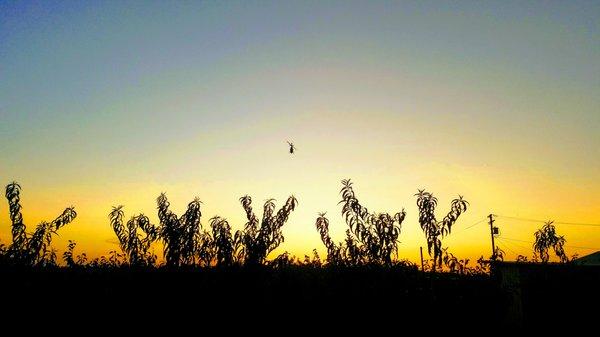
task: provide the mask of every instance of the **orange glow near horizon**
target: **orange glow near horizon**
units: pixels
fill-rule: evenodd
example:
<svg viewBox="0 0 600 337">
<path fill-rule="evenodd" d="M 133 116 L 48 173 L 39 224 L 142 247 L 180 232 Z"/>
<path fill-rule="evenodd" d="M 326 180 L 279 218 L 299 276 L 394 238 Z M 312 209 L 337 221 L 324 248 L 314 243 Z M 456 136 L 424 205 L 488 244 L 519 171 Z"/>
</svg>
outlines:
<svg viewBox="0 0 600 337">
<path fill-rule="evenodd" d="M 188 204 L 197 194 L 203 201 L 203 225 L 208 227 L 208 219 L 215 215 L 226 216 L 234 230 L 243 228 L 245 217 L 237 197 L 228 196 L 241 195 L 247 189 L 260 216 L 263 201 L 270 197 L 276 197 L 279 207 L 292 189 L 299 202 L 299 206 L 283 229 L 286 240 L 273 254 L 287 251 L 299 257 L 312 254 L 312 249 L 316 248 L 323 259 L 327 254 L 314 226 L 317 212 L 326 211 L 331 223 L 330 229 L 335 240 L 342 242 L 346 226 L 342 219 L 338 203 L 340 183 L 336 180 L 316 182 L 301 178 L 295 185 L 288 181 L 277 188 L 275 176 L 271 182 L 262 185 L 249 181 L 246 187 L 231 183 L 215 184 L 127 184 L 109 187 L 101 184 L 80 185 L 63 192 L 55 190 L 41 191 L 23 183 L 22 201 L 25 222 L 30 230 L 40 221 L 52 219 L 61 212 L 64 206 L 74 204 L 78 213 L 77 220 L 61 230 L 52 244 L 61 253 L 69 239 L 78 242 L 76 253 L 86 252 L 89 257 L 98 257 L 118 248 L 116 237 L 110 228 L 107 215 L 112 205 L 125 204 L 126 218 L 139 213 L 147 214 L 154 223 L 158 223 L 155 199 L 161 191 L 167 191 L 173 209 L 180 215 Z M 470 203 L 469 210 L 457 221 L 452 233 L 442 242 L 457 256 L 474 260 L 480 256 L 490 256 L 489 224 L 484 219 L 488 213 L 532 219 L 552 219 L 565 222 L 594 222 L 600 213 L 599 200 L 576 201 L 567 208 L 561 195 L 584 195 L 586 189 L 576 186 L 554 186 L 552 182 L 537 175 L 507 174 L 488 168 L 463 168 L 440 165 L 429 165 L 432 173 L 426 174 L 415 172 L 416 179 L 404 179 L 412 184 L 426 187 L 437 195 L 440 202 L 437 215 L 440 220 L 449 209 L 449 203 L 456 193 L 436 193 L 436 191 L 460 190 Z M 405 208 L 407 212 L 400 237 L 399 256 L 417 262 L 419 258 L 419 246 L 427 246 L 417 220 L 418 215 L 413 194 L 416 190 L 406 186 L 398 177 L 389 182 L 364 176 L 354 179 L 357 196 L 370 210 L 392 212 Z M 532 256 L 531 245 L 514 239 L 533 242 L 533 232 L 543 224 L 496 217 L 496 223 L 500 228 L 501 234 L 496 242 L 507 253 L 507 259 L 515 259 L 517 254 Z M 573 247 L 595 247 L 600 240 L 598 228 L 557 224 L 557 231 L 567 239 L 567 254 L 585 255 L 594 251 Z M 7 204 L 0 206 L 3 216 L 0 237 L 5 244 L 11 240 Z M 497 181 L 493 176 L 501 176 L 504 181 L 527 182 L 519 192 L 502 181 Z M 160 245 L 155 247 L 156 255 L 162 256 Z M 80 200 L 76 204 L 70 200 Z"/>
</svg>

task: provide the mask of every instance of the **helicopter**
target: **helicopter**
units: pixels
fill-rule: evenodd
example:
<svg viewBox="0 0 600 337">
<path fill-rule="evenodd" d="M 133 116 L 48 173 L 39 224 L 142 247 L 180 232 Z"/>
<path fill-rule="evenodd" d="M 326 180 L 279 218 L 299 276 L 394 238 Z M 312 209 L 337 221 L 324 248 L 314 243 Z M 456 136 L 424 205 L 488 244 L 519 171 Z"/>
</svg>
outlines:
<svg viewBox="0 0 600 337">
<path fill-rule="evenodd" d="M 287 142 L 289 146 L 289 152 L 290 154 L 294 154 L 294 153 L 296 149 L 295 145 L 291 142 L 287 141 Z"/>
</svg>

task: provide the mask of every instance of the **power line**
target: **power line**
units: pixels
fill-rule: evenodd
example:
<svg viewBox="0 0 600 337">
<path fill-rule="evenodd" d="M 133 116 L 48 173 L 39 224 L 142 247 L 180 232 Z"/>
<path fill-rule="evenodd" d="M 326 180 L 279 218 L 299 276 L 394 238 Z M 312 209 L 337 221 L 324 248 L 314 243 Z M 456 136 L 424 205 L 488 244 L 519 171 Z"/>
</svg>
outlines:
<svg viewBox="0 0 600 337">
<path fill-rule="evenodd" d="M 527 250 L 529 250 L 527 251 L 532 250 L 532 247 L 530 246 L 525 246 L 520 244 L 514 243 L 516 242 L 511 242 L 511 244 L 515 247 L 517 247 L 521 249 Z M 503 242 L 508 243 L 508 241 L 505 241 Z M 501 239 L 503 238 L 499 238 L 497 239 Z"/>
<path fill-rule="evenodd" d="M 570 248 L 588 249 L 591 250 L 600 250 L 600 248 L 594 247 L 587 247 L 579 246 L 565 245 L 565 247 Z M 502 237 L 502 239 L 507 240 L 508 240 L 533 244 L 533 242 L 524 240 L 516 239 L 512 238 Z"/>
<path fill-rule="evenodd" d="M 478 225 L 483 222 L 487 220 L 487 218 L 484 218 L 467 227 L 459 231 L 454 233 L 454 235 L 461 233 L 467 230 L 472 228 L 473 227 Z"/>
<path fill-rule="evenodd" d="M 494 214 L 494 216 L 504 218 L 523 221 L 533 222 L 540 223 L 544 223 L 548 221 L 546 220 L 541 220 L 525 218 L 516 217 Z M 600 227 L 600 224 L 596 223 L 584 223 L 568 222 L 564 222 L 554 221 L 553 224 L 571 225 L 582 226 Z"/>
<path fill-rule="evenodd" d="M 502 241 L 504 240 L 499 240 L 507 250 L 517 256 L 520 254 L 517 253 L 509 247 L 508 242 Z"/>
<path fill-rule="evenodd" d="M 533 242 L 525 240 L 516 239 L 510 238 L 502 237 L 502 239 L 507 240 L 515 241 L 519 242 L 530 243 L 528 244 L 533 244 Z"/>
<path fill-rule="evenodd" d="M 496 238 L 499 240 L 504 244 L 508 245 L 514 248 L 514 249 L 521 250 L 530 251 L 532 247 L 528 247 L 517 244 L 516 243 L 503 240 L 500 238 Z M 514 254 L 518 256 L 518 255 L 522 255 L 513 251 Z"/>
</svg>

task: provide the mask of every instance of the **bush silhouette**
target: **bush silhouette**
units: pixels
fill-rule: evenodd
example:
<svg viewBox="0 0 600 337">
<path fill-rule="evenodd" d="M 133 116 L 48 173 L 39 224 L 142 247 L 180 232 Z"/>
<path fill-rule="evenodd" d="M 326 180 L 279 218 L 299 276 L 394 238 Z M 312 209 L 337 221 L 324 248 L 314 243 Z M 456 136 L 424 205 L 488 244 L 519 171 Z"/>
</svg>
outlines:
<svg viewBox="0 0 600 337">
<path fill-rule="evenodd" d="M 404 210 L 392 215 L 385 213 L 370 213 L 367 208 L 361 205 L 352 188 L 352 182 L 346 178 L 342 183 L 341 196 L 342 214 L 349 228 L 346 231 L 345 243 L 335 244 L 329 234 L 329 220 L 325 217 L 325 213 L 320 213 L 315 225 L 328 252 L 327 263 L 334 265 L 350 265 L 375 264 L 392 265 L 392 253 L 397 259 L 398 240 L 401 230 L 401 226 L 406 214 Z"/>
<path fill-rule="evenodd" d="M 73 221 L 77 217 L 74 207 L 68 207 L 57 218 L 50 222 L 42 221 L 31 235 L 26 232 L 26 226 L 23 222 L 23 217 L 21 212 L 22 208 L 20 201 L 21 186 L 17 182 L 12 182 L 6 186 L 5 195 L 8 201 L 11 224 L 12 244 L 6 247 L 3 255 L 9 264 L 36 266 L 40 266 L 57 265 L 56 251 L 50 247 L 52 236 L 56 234 L 59 229 Z"/>
<path fill-rule="evenodd" d="M 189 203 L 186 211 L 181 217 L 177 217 L 174 213 L 169 210 L 170 204 L 165 193 L 163 193 L 157 198 L 158 212 L 158 216 L 160 220 L 160 237 L 164 245 L 163 251 L 167 266 L 194 265 L 209 265 L 212 258 L 210 251 L 210 234 L 202 229 L 200 221 L 201 217 L 201 202 L 197 197 Z"/>
<path fill-rule="evenodd" d="M 159 230 L 156 226 L 151 224 L 149 218 L 142 214 L 131 217 L 125 226 L 123 222 L 124 213 L 122 204 L 113 208 L 109 215 L 111 225 L 119 241 L 120 247 L 127 258 L 128 263 L 133 266 L 138 266 L 153 265 L 157 259 L 156 255 L 149 252 L 151 244 L 158 239 Z M 143 237 L 139 230 L 145 234 Z"/>
<path fill-rule="evenodd" d="M 568 262 L 569 260 L 564 250 L 564 244 L 566 243 L 566 239 L 562 236 L 557 235 L 553 221 L 548 221 L 538 230 L 534 233 L 535 239 L 533 246 L 534 252 L 534 256 L 539 256 L 543 263 L 548 262 L 550 256 L 548 252 L 551 247 L 554 251 L 557 257 L 559 257 L 561 262 Z"/>
<path fill-rule="evenodd" d="M 429 256 L 433 253 L 434 264 L 433 262 L 433 271 L 437 266 L 441 266 L 443 258 L 442 243 L 441 239 L 445 236 L 451 233 L 451 228 L 461 214 L 467 210 L 468 202 L 461 196 L 451 202 L 451 209 L 447 215 L 440 221 L 436 221 L 435 211 L 437 204 L 437 198 L 430 193 L 423 190 L 418 190 L 417 197 L 417 204 L 419 211 L 419 224 L 426 236 Z"/>
<path fill-rule="evenodd" d="M 236 232 L 235 239 L 231 234 L 231 228 L 227 220 L 218 216 L 214 216 L 210 221 L 210 225 L 212 229 L 212 247 L 214 251 L 214 255 L 216 260 L 216 265 L 223 266 L 230 266 L 235 262 L 239 262 L 243 260 L 240 251 L 241 251 L 240 247 L 241 243 L 239 232 Z"/>
<path fill-rule="evenodd" d="M 163 256 L 168 267 L 185 266 L 230 266 L 234 264 L 256 265 L 265 263 L 267 256 L 284 241 L 281 228 L 297 205 L 296 197 L 290 196 L 283 207 L 275 213 L 275 204 L 272 198 L 265 202 L 262 220 L 259 225 L 258 219 L 252 209 L 250 196 L 244 196 L 240 200 L 248 218 L 245 228 L 231 235 L 231 227 L 226 219 L 218 216 L 210 219 L 211 232 L 202 230 L 201 219 L 201 202 L 197 197 L 188 204 L 186 211 L 180 218 L 169 210 L 170 204 L 164 192 L 157 199 L 158 216 L 161 225 L 156 226 L 150 223 L 149 218 L 142 214 L 132 217 L 125 226 L 123 222 L 123 206 L 114 207 L 109 215 L 111 225 L 118 239 L 123 255 L 111 251 L 111 257 L 93 260 L 93 264 L 105 266 L 118 266 L 124 263 L 134 266 L 153 266 L 156 262 L 156 256 L 148 251 L 151 245 L 160 239 L 163 244 Z M 68 265 L 74 264 L 72 255 L 64 255 Z"/>
<path fill-rule="evenodd" d="M 84 252 L 79 255 L 75 257 L 74 250 L 76 246 L 76 242 L 72 240 L 68 240 L 67 249 L 63 254 L 63 259 L 68 267 L 74 268 L 75 267 L 85 267 L 88 261 L 87 254 Z"/>
<path fill-rule="evenodd" d="M 236 233 L 236 237 L 239 241 L 241 245 L 241 256 L 245 265 L 254 265 L 263 264 L 268 255 L 284 241 L 284 237 L 281 228 L 287 221 L 290 214 L 297 207 L 298 201 L 294 196 L 290 196 L 280 210 L 275 213 L 276 206 L 273 199 L 267 200 L 263 207 L 263 217 L 260 223 L 252 208 L 252 198 L 247 195 L 239 199 L 246 213 L 247 222 L 244 227 L 243 231 Z"/>
</svg>

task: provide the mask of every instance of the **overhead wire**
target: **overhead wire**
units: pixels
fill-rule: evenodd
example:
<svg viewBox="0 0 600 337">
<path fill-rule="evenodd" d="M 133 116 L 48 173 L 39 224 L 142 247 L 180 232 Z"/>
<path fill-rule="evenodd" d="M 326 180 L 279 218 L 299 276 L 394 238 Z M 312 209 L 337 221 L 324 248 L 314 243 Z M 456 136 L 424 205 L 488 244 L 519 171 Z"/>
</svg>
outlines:
<svg viewBox="0 0 600 337">
<path fill-rule="evenodd" d="M 540 223 L 544 223 L 548 221 L 549 220 L 542 220 L 518 217 L 493 214 L 493 216 L 497 217 L 523 221 Z M 571 222 L 553 221 L 553 224 L 569 225 L 580 226 L 600 227 L 600 223 L 585 223 Z"/>
<path fill-rule="evenodd" d="M 487 220 L 487 218 L 484 218 L 480 220 L 459 231 L 452 233 L 455 235 L 461 233 L 470 229 L 478 225 Z"/>
<path fill-rule="evenodd" d="M 566 245 L 563 247 L 572 248 L 584 249 L 595 250 L 600 250 L 600 248 L 596 247 L 575 246 L 571 245 Z M 528 243 L 533 245 L 533 242 L 525 240 L 516 239 L 512 238 L 502 237 L 503 240 L 508 240 L 520 242 Z"/>
<path fill-rule="evenodd" d="M 516 256 L 521 255 L 519 254 L 511 248 L 509 247 L 508 242 L 502 240 L 498 240 L 504 247 L 505 248 L 510 252 Z M 496 244 L 497 246 L 499 245 L 497 244 Z"/>
</svg>

